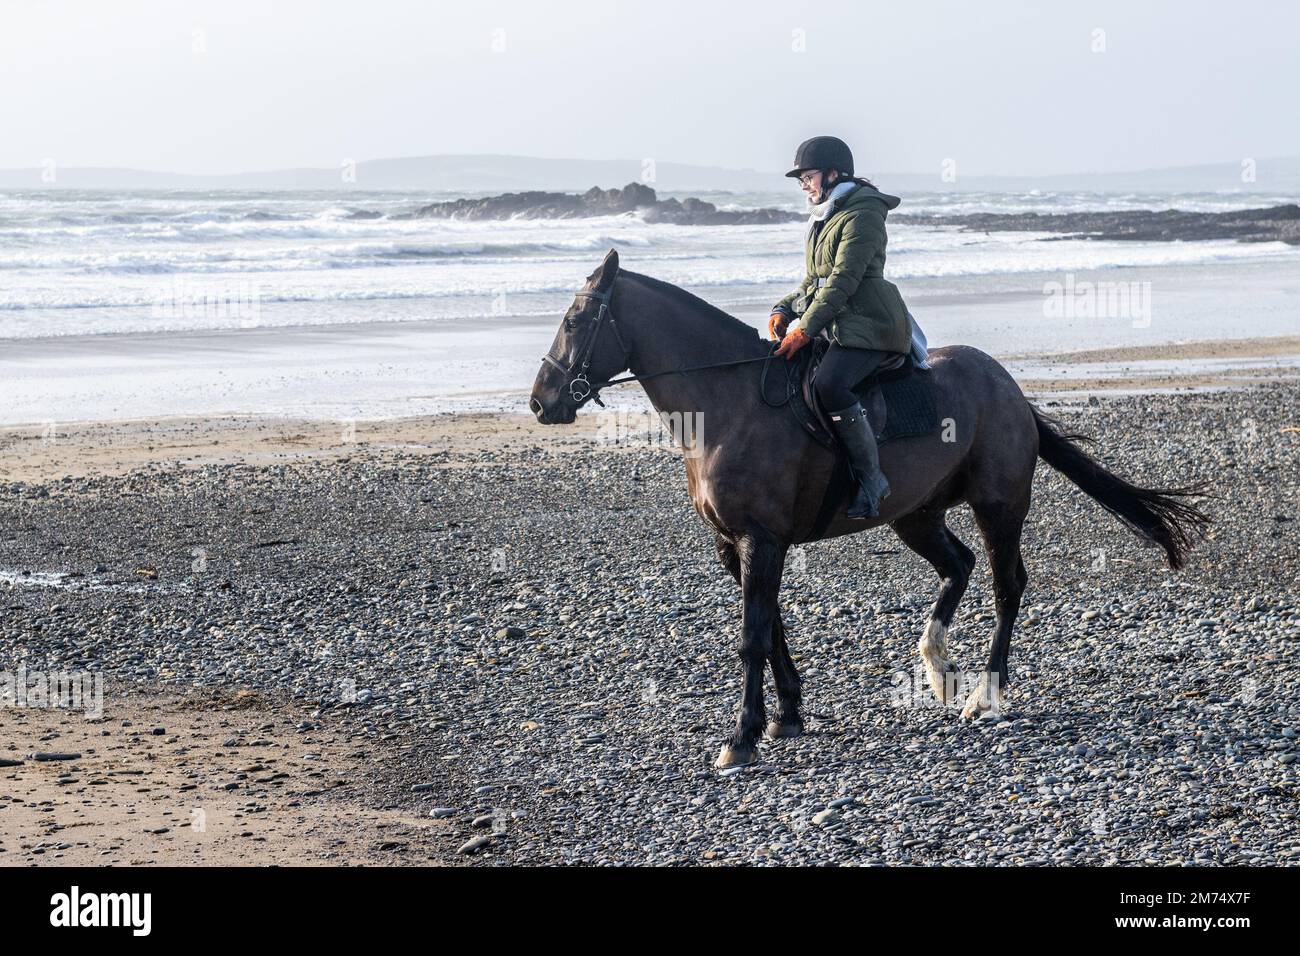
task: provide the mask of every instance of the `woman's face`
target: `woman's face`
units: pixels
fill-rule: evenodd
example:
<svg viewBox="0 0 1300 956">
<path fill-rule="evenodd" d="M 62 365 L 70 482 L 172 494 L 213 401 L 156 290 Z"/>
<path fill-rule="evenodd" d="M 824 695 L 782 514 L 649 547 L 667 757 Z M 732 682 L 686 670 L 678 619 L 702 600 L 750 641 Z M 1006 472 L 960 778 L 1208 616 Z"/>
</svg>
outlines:
<svg viewBox="0 0 1300 956">
<path fill-rule="evenodd" d="M 810 202 L 815 203 L 821 202 L 823 191 L 825 186 L 833 185 L 838 177 L 837 171 L 831 171 L 828 178 L 824 175 L 822 170 L 809 170 L 801 174 L 799 178 L 802 189 Z"/>
</svg>

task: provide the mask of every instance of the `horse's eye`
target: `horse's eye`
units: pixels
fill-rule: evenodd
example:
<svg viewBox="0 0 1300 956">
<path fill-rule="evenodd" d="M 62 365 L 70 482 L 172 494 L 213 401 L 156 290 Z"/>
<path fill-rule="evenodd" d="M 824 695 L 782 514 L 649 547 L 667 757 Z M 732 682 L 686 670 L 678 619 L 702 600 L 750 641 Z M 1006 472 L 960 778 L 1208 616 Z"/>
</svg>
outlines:
<svg viewBox="0 0 1300 956">
<path fill-rule="evenodd" d="M 563 323 L 566 331 L 571 333 L 575 331 L 576 327 L 575 317 L 571 316 L 565 316 Z"/>
</svg>

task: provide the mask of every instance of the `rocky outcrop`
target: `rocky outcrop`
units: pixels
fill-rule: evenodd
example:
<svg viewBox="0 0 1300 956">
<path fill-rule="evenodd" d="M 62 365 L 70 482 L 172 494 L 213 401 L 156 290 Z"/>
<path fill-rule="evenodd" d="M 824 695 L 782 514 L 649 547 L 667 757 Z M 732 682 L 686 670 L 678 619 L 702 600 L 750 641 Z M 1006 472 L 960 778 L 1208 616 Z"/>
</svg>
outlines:
<svg viewBox="0 0 1300 956">
<path fill-rule="evenodd" d="M 770 208 L 763 208 L 748 210 L 719 210 L 711 203 L 692 197 L 683 200 L 671 199 L 658 201 L 646 210 L 644 219 L 649 222 L 667 222 L 691 225 L 748 225 L 792 222 L 807 219 L 805 214 Z"/>
<path fill-rule="evenodd" d="M 1037 231 L 1063 234 L 1062 238 L 1151 241 L 1234 239 L 1247 242 L 1280 241 L 1300 245 L 1300 206 L 1288 204 L 1274 207 L 1215 213 L 1182 211 L 1174 209 L 1158 211 L 1136 210 L 1050 214 L 1029 213 L 940 216 L 894 215 L 890 221 L 923 225 L 958 226 L 970 231 Z"/>
<path fill-rule="evenodd" d="M 446 218 L 464 220 L 537 219 L 565 219 L 615 215 L 640 211 L 647 222 L 666 222 L 688 225 L 742 225 L 792 222 L 803 219 L 803 214 L 768 208 L 762 209 L 723 211 L 711 203 L 694 198 L 659 200 L 653 188 L 633 182 L 620 189 L 602 189 L 595 187 L 581 194 L 572 194 L 534 191 L 435 203 L 422 207 L 413 214 L 413 218 Z"/>
</svg>

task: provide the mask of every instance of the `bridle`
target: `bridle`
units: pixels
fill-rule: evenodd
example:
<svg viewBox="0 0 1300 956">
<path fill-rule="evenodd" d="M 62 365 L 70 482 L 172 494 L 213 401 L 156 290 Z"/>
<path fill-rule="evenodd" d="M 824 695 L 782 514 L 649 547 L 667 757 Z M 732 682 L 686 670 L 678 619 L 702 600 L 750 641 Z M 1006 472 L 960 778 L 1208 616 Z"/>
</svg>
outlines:
<svg viewBox="0 0 1300 956">
<path fill-rule="evenodd" d="M 594 298 L 600 302 L 599 312 L 583 346 L 579 351 L 573 364 L 566 366 L 548 352 L 543 359 L 566 376 L 566 386 L 575 405 L 580 406 L 590 397 L 598 406 L 605 407 L 599 396 L 600 389 L 625 381 L 635 380 L 635 376 L 619 380 L 608 380 L 592 384 L 586 374 L 603 324 L 607 318 L 623 353 L 623 368 L 627 368 L 631 354 L 623 340 L 610 308 L 613 286 L 612 281 L 609 290 L 602 292 L 581 290 L 575 296 Z"/>
<path fill-rule="evenodd" d="M 576 297 L 594 298 L 600 302 L 599 312 L 583 345 L 572 363 L 565 365 L 548 351 L 543 360 L 564 374 L 571 399 L 578 408 L 590 398 L 601 407 L 606 407 L 598 394 L 603 388 L 635 381 L 642 381 L 664 375 L 768 361 L 773 356 L 776 343 L 772 343 L 772 350 L 759 357 L 664 370 L 643 375 L 634 374 L 593 383 L 589 380 L 587 371 L 603 325 L 607 322 L 614 334 L 623 355 L 621 368 L 630 368 L 630 352 L 619 330 L 610 305 L 613 292 L 612 281 L 605 292 L 581 290 L 575 293 Z"/>
</svg>

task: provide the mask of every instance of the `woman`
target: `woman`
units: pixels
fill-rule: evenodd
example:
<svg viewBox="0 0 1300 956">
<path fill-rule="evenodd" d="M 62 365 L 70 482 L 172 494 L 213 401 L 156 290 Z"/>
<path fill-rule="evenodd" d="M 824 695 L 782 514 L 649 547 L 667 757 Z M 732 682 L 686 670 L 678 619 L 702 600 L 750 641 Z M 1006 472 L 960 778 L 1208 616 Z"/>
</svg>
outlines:
<svg viewBox="0 0 1300 956">
<path fill-rule="evenodd" d="M 880 468 L 876 440 L 852 388 L 893 355 L 912 351 L 911 319 L 897 288 L 883 277 L 886 243 L 885 217 L 901 200 L 882 193 L 865 179 L 855 177 L 852 153 L 842 139 L 818 136 L 799 145 L 790 177 L 798 177 L 812 210 L 806 242 L 806 277 L 801 286 L 774 305 L 769 322 L 769 335 L 782 341 L 775 354 L 790 358 L 820 333 L 831 342 L 816 374 L 815 390 L 847 452 L 857 488 L 846 513 L 853 518 L 877 517 L 880 501 L 890 493 L 888 482 Z"/>
</svg>

